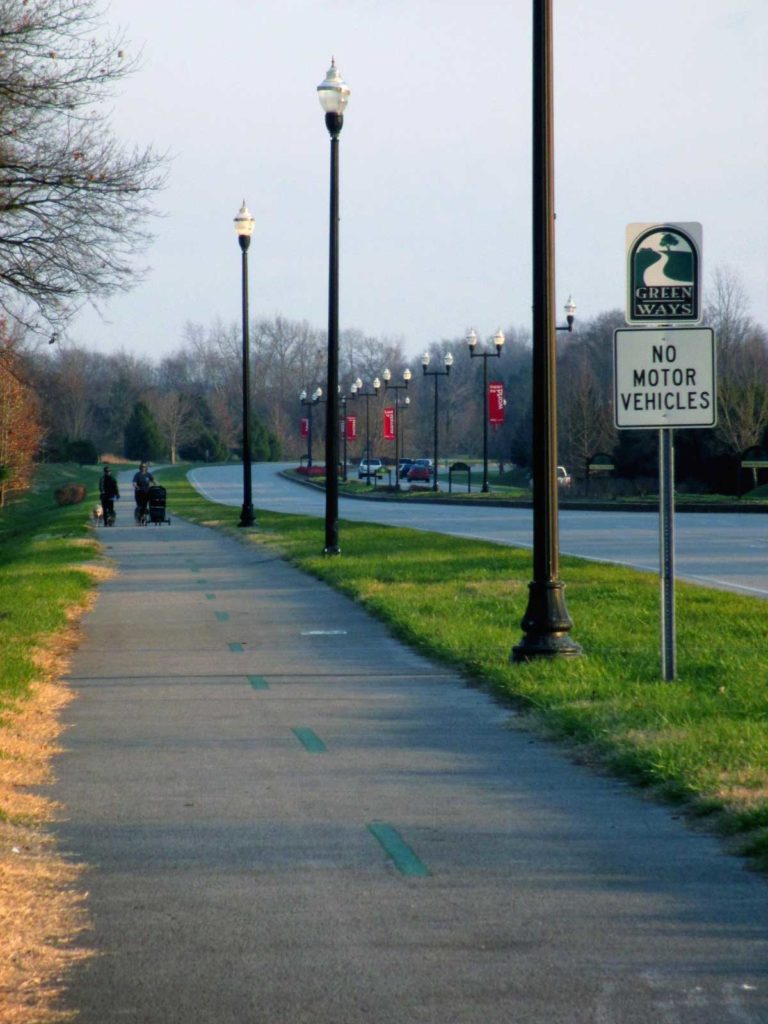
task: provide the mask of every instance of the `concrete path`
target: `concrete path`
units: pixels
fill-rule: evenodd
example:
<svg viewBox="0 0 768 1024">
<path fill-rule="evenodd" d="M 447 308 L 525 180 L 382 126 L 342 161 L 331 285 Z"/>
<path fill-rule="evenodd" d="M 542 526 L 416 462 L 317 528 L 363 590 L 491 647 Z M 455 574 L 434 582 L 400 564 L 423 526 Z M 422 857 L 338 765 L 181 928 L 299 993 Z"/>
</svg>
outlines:
<svg viewBox="0 0 768 1024">
<path fill-rule="evenodd" d="M 172 526 L 137 528 L 124 523 L 102 535 L 120 572 L 102 591 L 70 671 L 78 699 L 70 705 L 54 796 L 65 805 L 57 836 L 68 855 L 86 863 L 96 957 L 75 977 L 67 998 L 82 1024 L 602 1024 L 757 1024 L 768 1021 L 768 884 L 722 853 L 715 839 L 690 833 L 670 810 L 654 806 L 617 781 L 595 776 L 516 728 L 509 712 L 450 672 L 408 650 L 354 604 L 264 552 L 174 519 Z"/>
</svg>

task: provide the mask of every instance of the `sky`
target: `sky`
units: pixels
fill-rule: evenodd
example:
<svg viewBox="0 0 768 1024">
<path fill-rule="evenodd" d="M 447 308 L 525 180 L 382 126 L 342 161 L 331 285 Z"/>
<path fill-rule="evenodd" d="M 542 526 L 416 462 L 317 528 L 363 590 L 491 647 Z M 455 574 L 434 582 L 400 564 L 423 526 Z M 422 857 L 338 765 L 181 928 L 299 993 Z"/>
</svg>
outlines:
<svg viewBox="0 0 768 1024">
<path fill-rule="evenodd" d="M 238 323 L 240 314 L 240 253 L 232 221 L 245 198 L 256 223 L 248 259 L 251 316 L 284 316 L 324 328 L 327 323 L 329 183 L 329 140 L 316 91 L 333 57 L 352 91 L 340 141 L 340 326 L 383 339 L 397 339 L 414 359 L 431 343 L 462 336 L 470 326 L 489 338 L 499 326 L 531 329 L 531 0 L 188 0 L 182 5 L 146 0 L 107 0 L 106 24 L 126 30 L 130 52 L 142 51 L 142 67 L 113 100 L 112 126 L 125 144 L 151 145 L 170 155 L 168 188 L 159 196 L 154 242 L 137 262 L 151 268 L 144 282 L 94 311 L 86 308 L 69 327 L 67 340 L 105 353 L 122 350 L 156 359 L 181 347 L 185 323 Z M 573 295 L 579 320 L 625 305 L 625 225 L 638 222 L 702 223 L 704 285 L 716 266 L 737 273 L 757 321 L 768 323 L 768 6 L 765 0 L 554 0 L 557 308 Z"/>
</svg>

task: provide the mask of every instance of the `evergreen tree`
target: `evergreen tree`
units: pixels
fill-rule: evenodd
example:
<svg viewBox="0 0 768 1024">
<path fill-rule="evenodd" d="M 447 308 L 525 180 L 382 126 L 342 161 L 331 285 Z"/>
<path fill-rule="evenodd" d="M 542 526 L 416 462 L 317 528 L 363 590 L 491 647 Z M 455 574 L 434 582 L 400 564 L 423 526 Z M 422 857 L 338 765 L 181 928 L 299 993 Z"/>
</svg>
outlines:
<svg viewBox="0 0 768 1024">
<path fill-rule="evenodd" d="M 138 460 L 156 460 L 162 457 L 164 453 L 164 444 L 160 430 L 147 405 L 143 401 L 135 402 L 133 410 L 126 424 L 124 435 L 125 440 L 124 451 L 127 458 Z"/>
</svg>

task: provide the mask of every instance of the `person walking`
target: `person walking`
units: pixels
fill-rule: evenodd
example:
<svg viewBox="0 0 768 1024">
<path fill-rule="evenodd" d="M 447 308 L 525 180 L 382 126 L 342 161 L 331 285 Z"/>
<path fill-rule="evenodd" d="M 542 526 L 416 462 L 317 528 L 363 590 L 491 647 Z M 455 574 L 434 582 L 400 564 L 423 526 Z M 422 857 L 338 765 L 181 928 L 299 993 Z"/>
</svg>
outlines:
<svg viewBox="0 0 768 1024">
<path fill-rule="evenodd" d="M 109 466 L 104 466 L 103 474 L 99 481 L 99 487 L 100 499 L 102 507 L 104 526 L 110 526 L 114 525 L 116 517 L 114 506 L 114 501 L 120 498 L 119 489 L 116 479 L 113 477 Z"/>
</svg>

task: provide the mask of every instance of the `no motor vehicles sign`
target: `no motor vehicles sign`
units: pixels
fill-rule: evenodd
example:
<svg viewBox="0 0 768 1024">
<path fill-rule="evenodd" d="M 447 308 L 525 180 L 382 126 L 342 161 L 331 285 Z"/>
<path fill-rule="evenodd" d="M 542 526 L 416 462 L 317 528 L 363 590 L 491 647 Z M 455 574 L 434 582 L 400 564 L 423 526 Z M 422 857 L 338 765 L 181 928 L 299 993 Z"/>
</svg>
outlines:
<svg viewBox="0 0 768 1024">
<path fill-rule="evenodd" d="M 663 329 L 638 328 L 617 330 L 614 335 L 614 419 L 617 427 L 642 429 L 684 427 L 713 427 L 716 421 L 715 368 L 714 332 L 708 328 L 677 328 Z"/>
</svg>

